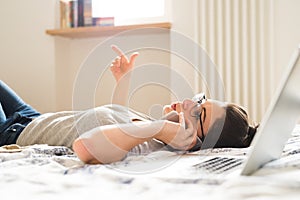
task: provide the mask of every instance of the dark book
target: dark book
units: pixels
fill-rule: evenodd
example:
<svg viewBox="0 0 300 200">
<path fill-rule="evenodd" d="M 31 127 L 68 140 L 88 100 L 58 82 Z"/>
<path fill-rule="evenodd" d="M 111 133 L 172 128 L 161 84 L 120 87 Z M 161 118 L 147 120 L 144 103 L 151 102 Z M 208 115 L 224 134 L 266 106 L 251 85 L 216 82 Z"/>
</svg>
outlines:
<svg viewBox="0 0 300 200">
<path fill-rule="evenodd" d="M 73 1 L 69 1 L 69 8 L 70 12 L 69 13 L 70 23 L 70 27 L 77 27 L 78 23 L 78 4 L 77 0 L 71 0 Z"/>
<path fill-rule="evenodd" d="M 78 0 L 78 4 L 77 2 L 78 6 L 78 27 L 80 27 L 84 26 L 84 0 Z"/>
</svg>

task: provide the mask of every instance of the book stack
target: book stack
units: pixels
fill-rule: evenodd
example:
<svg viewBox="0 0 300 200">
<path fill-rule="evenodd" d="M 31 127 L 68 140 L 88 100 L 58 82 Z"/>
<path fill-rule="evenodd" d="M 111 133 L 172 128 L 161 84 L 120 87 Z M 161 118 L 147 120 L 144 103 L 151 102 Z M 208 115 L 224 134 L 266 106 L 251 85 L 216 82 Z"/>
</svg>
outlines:
<svg viewBox="0 0 300 200">
<path fill-rule="evenodd" d="M 96 17 L 98 18 L 93 18 L 93 25 L 96 26 L 114 26 L 114 17 Z"/>
<path fill-rule="evenodd" d="M 92 12 L 92 0 L 60 0 L 60 20 L 61 28 L 72 28 L 76 27 L 95 26 L 113 26 L 114 24 L 114 17 L 94 18 L 93 19 Z"/>
</svg>

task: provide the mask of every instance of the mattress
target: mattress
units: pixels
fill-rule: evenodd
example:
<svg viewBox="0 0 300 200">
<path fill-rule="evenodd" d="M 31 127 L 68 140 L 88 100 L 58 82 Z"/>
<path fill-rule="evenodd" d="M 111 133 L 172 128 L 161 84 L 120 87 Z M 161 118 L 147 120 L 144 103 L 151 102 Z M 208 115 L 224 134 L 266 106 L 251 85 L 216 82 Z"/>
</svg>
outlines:
<svg viewBox="0 0 300 200">
<path fill-rule="evenodd" d="M 66 199 L 103 198 L 115 199 L 119 198 L 126 199 L 184 199 L 188 198 L 215 199 L 290 199 L 299 199 L 300 193 L 300 125 L 296 125 L 291 137 L 286 144 L 281 158 L 266 165 L 260 169 L 252 176 L 236 176 L 230 179 L 211 176 L 208 180 L 199 175 L 198 171 L 191 168 L 194 164 L 210 157 L 224 155 L 246 158 L 249 148 L 236 149 L 232 148 L 226 148 L 202 150 L 191 153 L 160 151 L 146 155 L 130 156 L 120 162 L 104 165 L 90 165 L 82 163 L 71 149 L 61 146 L 35 145 L 20 147 L 12 145 L 0 148 L 0 177 L 1 199 L 7 198 L 12 199 Z"/>
</svg>

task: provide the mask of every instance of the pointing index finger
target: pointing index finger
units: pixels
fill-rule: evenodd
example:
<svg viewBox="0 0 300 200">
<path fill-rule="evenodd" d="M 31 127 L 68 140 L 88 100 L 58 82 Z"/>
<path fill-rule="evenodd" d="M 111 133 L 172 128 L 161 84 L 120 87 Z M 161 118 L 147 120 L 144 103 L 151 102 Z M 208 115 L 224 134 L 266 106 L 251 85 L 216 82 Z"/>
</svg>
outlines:
<svg viewBox="0 0 300 200">
<path fill-rule="evenodd" d="M 115 51 L 118 55 L 119 56 L 124 56 L 124 54 L 121 49 L 116 46 L 117 45 L 112 45 L 111 47 L 113 51 Z"/>
</svg>

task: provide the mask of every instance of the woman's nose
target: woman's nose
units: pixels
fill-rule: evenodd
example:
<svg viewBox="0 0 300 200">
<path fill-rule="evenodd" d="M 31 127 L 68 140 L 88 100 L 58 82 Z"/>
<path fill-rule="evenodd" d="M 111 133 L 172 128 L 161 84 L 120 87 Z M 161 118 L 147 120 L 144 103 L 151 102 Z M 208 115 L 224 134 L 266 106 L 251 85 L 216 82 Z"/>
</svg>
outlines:
<svg viewBox="0 0 300 200">
<path fill-rule="evenodd" d="M 195 104 L 195 102 L 190 99 L 185 99 L 183 102 L 183 109 L 185 109 L 185 110 L 189 108 L 190 106 L 194 106 Z"/>
</svg>

